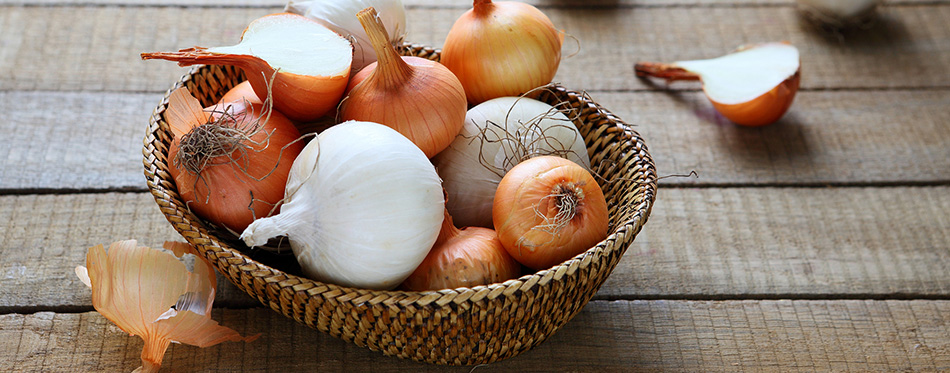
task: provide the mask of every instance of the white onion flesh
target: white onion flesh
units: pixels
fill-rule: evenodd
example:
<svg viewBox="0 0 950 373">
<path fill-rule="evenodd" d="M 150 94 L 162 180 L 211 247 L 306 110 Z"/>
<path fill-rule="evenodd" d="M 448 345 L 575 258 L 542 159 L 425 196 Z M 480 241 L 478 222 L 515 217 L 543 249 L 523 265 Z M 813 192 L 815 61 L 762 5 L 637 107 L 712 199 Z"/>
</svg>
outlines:
<svg viewBox="0 0 950 373">
<path fill-rule="evenodd" d="M 438 236 L 444 214 L 444 199 L 440 180 L 434 168 L 422 151 L 405 137 L 389 127 L 377 123 L 349 121 L 327 129 L 305 147 L 292 166 L 286 189 L 286 200 L 278 215 L 256 220 L 242 233 L 241 238 L 249 246 L 263 245 L 270 238 L 285 234 L 305 274 L 313 279 L 345 286 L 374 289 L 392 289 L 408 277 L 425 258 Z"/>
<path fill-rule="evenodd" d="M 868 14 L 872 12 L 883 0 L 797 0 L 799 6 L 802 10 L 819 17 L 824 21 L 828 22 L 845 23 Z"/>
<path fill-rule="evenodd" d="M 699 75 L 703 83 L 703 89 L 710 99 L 719 103 L 729 105 L 748 102 L 768 92 L 798 72 L 800 65 L 799 51 L 794 46 L 784 43 L 765 43 L 717 58 L 675 62 L 674 65 Z"/>
<path fill-rule="evenodd" d="M 376 54 L 364 29 L 356 15 L 361 10 L 370 7 L 375 8 L 389 35 L 389 40 L 394 43 L 401 43 L 406 33 L 406 17 L 404 5 L 401 0 L 313 0 L 299 2 L 289 1 L 284 11 L 305 16 L 318 22 L 344 37 L 352 38 L 354 51 L 353 56 L 352 71 L 355 72 L 377 60 Z"/>
<path fill-rule="evenodd" d="M 502 97 L 487 101 L 474 107 L 468 111 L 463 129 L 450 146 L 432 159 L 442 179 L 447 197 L 446 206 L 458 227 L 476 226 L 492 228 L 492 207 L 495 191 L 504 174 L 524 159 L 544 155 L 558 155 L 575 162 L 590 170 L 590 162 L 583 136 L 566 116 L 550 105 L 530 98 Z"/>
</svg>

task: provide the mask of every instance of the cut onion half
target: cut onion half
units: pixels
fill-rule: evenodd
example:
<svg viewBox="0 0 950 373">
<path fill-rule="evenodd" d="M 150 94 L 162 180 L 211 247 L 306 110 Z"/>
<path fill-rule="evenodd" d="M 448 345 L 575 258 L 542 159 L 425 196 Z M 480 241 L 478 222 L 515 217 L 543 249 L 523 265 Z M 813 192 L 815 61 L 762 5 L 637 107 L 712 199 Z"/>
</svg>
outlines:
<svg viewBox="0 0 950 373">
<path fill-rule="evenodd" d="M 781 118 L 791 105 L 800 84 L 800 59 L 798 49 L 786 42 L 773 42 L 754 45 L 742 48 L 733 53 L 715 58 L 702 60 L 680 61 L 669 64 L 646 62 L 637 63 L 635 69 L 639 77 L 653 77 L 662 78 L 668 81 L 681 80 L 701 80 L 704 92 L 715 108 L 724 116 L 737 124 L 749 126 L 760 126 L 772 123 Z"/>
<path fill-rule="evenodd" d="M 352 46 L 348 40 L 315 21 L 299 15 L 288 13 L 276 13 L 253 20 L 244 31 L 240 44 L 209 48 L 198 47 L 185 49 L 175 52 L 142 53 L 142 59 L 162 59 L 176 61 L 182 66 L 198 64 L 233 65 L 243 69 L 257 96 L 263 98 L 268 97 L 268 83 L 273 75 L 272 91 L 274 108 L 291 119 L 298 121 L 311 121 L 325 115 L 339 103 L 348 82 L 352 60 Z"/>
</svg>

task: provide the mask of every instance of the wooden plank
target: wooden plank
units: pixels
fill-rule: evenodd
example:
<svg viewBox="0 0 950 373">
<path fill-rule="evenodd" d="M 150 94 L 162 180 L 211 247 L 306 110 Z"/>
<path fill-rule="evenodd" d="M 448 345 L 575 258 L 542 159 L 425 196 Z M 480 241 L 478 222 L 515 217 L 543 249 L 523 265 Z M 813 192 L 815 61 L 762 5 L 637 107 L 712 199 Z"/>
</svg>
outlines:
<svg viewBox="0 0 950 373">
<path fill-rule="evenodd" d="M 661 175 L 698 173 L 700 178 L 667 178 L 660 185 L 720 185 L 927 184 L 950 183 L 950 118 L 950 91 L 935 91 L 801 92 L 789 113 L 777 124 L 762 128 L 745 128 L 734 125 L 717 115 L 708 101 L 698 92 L 591 93 L 592 98 L 637 128 L 644 137 Z M 0 112 L 5 113 L 0 125 L 0 133 L 9 134 L 0 139 L 0 191 L 41 192 L 60 190 L 145 190 L 141 159 L 142 140 L 149 115 L 161 99 L 162 93 L 42 92 L 0 91 Z"/>
<path fill-rule="evenodd" d="M 163 242 L 171 240 L 184 241 L 164 218 L 149 193 L 105 193 L 104 194 L 0 196 L 0 217 L 3 225 L 0 234 L 0 309 L 42 310 L 47 309 L 91 309 L 91 293 L 76 277 L 74 267 L 85 264 L 85 256 L 88 248 L 100 244 L 107 245 L 118 240 L 135 239 L 142 245 L 161 249 Z M 219 275 L 218 306 L 244 307 L 259 304 Z"/>
<path fill-rule="evenodd" d="M 599 299 L 645 299 L 864 298 L 947 298 L 950 294 L 950 247 L 950 187 L 916 187 L 906 188 L 754 188 L 662 189 L 647 225 L 595 297 Z M 0 310 L 80 310 L 92 307 L 88 290 L 75 278 L 74 267 L 83 264 L 87 247 L 123 239 L 136 238 L 143 246 L 160 247 L 165 240 L 182 240 L 161 215 L 151 196 L 145 193 L 112 193 L 102 194 L 0 196 L 0 278 Z M 219 279 L 217 306 L 248 307 L 256 302 L 225 280 Z"/>
<path fill-rule="evenodd" d="M 545 10 L 557 26 L 572 36 L 565 44 L 565 57 L 555 80 L 575 89 L 620 91 L 659 89 L 635 77 L 632 66 L 638 60 L 670 61 L 720 56 L 742 44 L 785 39 L 801 48 L 804 89 L 924 87 L 949 87 L 950 77 L 945 68 L 950 65 L 950 25 L 943 20 L 950 18 L 950 7 L 943 4 L 926 4 L 888 7 L 876 27 L 846 37 L 846 43 L 811 28 L 791 6 L 744 7 L 692 7 L 598 8 L 589 9 L 553 8 Z M 235 43 L 248 21 L 281 8 L 95 7 L 42 7 L 0 6 L 0 34 L 4 47 L 0 55 L 0 90 L 164 91 L 187 70 L 165 61 L 136 61 L 140 52 L 176 50 L 196 45 L 211 46 Z M 409 9 L 408 40 L 439 47 L 461 9 L 419 7 Z M 675 84 L 676 89 L 698 89 L 694 83 Z"/>
<path fill-rule="evenodd" d="M 912 297 L 944 298 L 950 294 L 950 229 L 950 187 L 912 187 L 908 188 L 746 188 L 660 189 L 657 202 L 646 225 L 597 295 L 603 298 L 641 299 L 798 298 L 853 298 Z"/>
<path fill-rule="evenodd" d="M 243 334 L 261 333 L 261 338 L 251 343 L 227 343 L 202 349 L 192 346 L 172 344 L 164 357 L 163 368 L 169 371 L 244 370 L 283 371 L 436 371 L 469 372 L 475 369 L 518 372 L 565 371 L 853 371 L 938 371 L 950 369 L 950 301 L 875 301 L 871 300 L 769 301 L 595 301 L 588 304 L 577 317 L 539 346 L 517 357 L 480 367 L 441 367 L 388 357 L 317 332 L 267 309 L 258 308 L 243 310 L 215 309 L 211 317 Z M 140 364 L 141 339 L 124 334 L 96 312 L 72 314 L 43 312 L 29 315 L 15 314 L 0 315 L 0 371 L 130 371 Z"/>
</svg>

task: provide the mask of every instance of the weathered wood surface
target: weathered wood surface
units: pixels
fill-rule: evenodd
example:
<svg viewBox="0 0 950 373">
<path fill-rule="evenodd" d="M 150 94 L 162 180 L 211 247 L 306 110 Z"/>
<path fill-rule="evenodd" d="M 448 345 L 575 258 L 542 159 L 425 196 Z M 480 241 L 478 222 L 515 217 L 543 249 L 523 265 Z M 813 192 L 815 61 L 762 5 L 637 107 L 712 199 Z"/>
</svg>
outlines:
<svg viewBox="0 0 950 373">
<path fill-rule="evenodd" d="M 588 304 L 570 323 L 535 349 L 507 360 L 479 367 L 438 367 L 387 357 L 322 334 L 266 309 L 214 310 L 211 317 L 243 334 L 262 334 L 258 340 L 246 344 L 230 342 L 203 349 L 185 345 L 172 345 L 165 357 L 163 370 L 178 372 L 207 371 L 433 371 L 464 372 L 478 371 L 527 372 L 572 371 L 775 371 L 938 371 L 950 369 L 950 301 L 880 301 L 866 300 L 776 301 L 660 301 L 595 301 Z M 130 371 L 140 364 L 141 338 L 127 336 L 96 312 L 70 314 L 43 312 L 30 315 L 12 314 L 0 315 L 0 371 Z"/>
<path fill-rule="evenodd" d="M 603 7 L 590 9 L 554 7 L 546 10 L 554 23 L 572 36 L 565 44 L 565 53 L 574 55 L 564 58 L 555 80 L 571 88 L 596 91 L 654 90 L 659 88 L 634 76 L 633 64 L 639 60 L 670 61 L 720 56 L 743 44 L 786 39 L 801 49 L 804 89 L 949 87 L 950 39 L 950 7 L 939 4 L 924 3 L 888 6 L 876 26 L 860 33 L 846 35 L 846 43 L 812 28 L 792 6 L 654 7 L 637 8 Z M 0 6 L 0 33 L 5 47 L 0 52 L 0 90 L 31 90 L 163 92 L 185 71 L 169 61 L 138 61 L 140 52 L 177 50 L 194 46 L 226 45 L 236 43 L 248 22 L 276 8 L 64 6 Z M 440 47 L 460 8 L 422 7 L 409 10 L 408 40 Z M 677 89 L 699 89 L 695 83 L 674 84 Z"/>
<path fill-rule="evenodd" d="M 777 124 L 762 128 L 740 128 L 719 117 L 701 92 L 591 92 L 594 99 L 632 125 L 644 136 L 661 175 L 699 173 L 699 178 L 667 178 L 660 185 L 799 185 L 945 184 L 950 180 L 950 112 L 950 91 L 801 92 L 790 112 Z M 0 138 L 0 159 L 6 162 L 0 170 L 0 189 L 22 193 L 44 193 L 59 190 L 146 190 L 142 168 L 142 140 L 149 115 L 161 99 L 162 94 L 141 93 L 11 92 L 0 91 L 0 110 L 6 118 L 0 122 L 0 133 L 10 134 Z"/>
<path fill-rule="evenodd" d="M 950 217 L 950 187 L 887 188 L 738 188 L 662 189 L 650 221 L 594 299 L 650 299 L 865 298 L 947 298 L 950 294 Z M 163 218 L 149 193 L 109 193 L 99 194 L 0 196 L 0 221 L 3 225 L 0 248 L 0 309 L 21 312 L 41 310 L 79 310 L 91 308 L 88 290 L 77 279 L 72 269 L 83 264 L 87 247 L 135 237 L 145 246 L 160 247 L 165 240 L 183 240 Z M 249 307 L 257 303 L 222 278 L 217 305 L 228 307 Z"/>
</svg>

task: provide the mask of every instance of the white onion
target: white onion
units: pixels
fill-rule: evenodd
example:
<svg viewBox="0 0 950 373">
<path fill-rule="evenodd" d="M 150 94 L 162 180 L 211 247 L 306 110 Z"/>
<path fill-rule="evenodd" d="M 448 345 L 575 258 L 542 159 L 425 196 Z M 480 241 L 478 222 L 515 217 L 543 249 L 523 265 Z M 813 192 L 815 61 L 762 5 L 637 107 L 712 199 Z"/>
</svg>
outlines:
<svg viewBox="0 0 950 373">
<path fill-rule="evenodd" d="M 367 65 L 376 61 L 376 54 L 364 29 L 356 15 L 360 10 L 370 7 L 374 7 L 388 32 L 390 41 L 397 44 L 402 42 L 406 32 L 406 17 L 404 5 L 401 0 L 313 0 L 299 2 L 289 1 L 284 11 L 301 15 L 313 19 L 341 35 L 345 37 L 352 37 L 354 52 L 352 68 L 353 73 L 358 71 Z"/>
<path fill-rule="evenodd" d="M 502 97 L 487 101 L 474 107 L 468 111 L 463 129 L 450 146 L 432 159 L 442 179 L 447 196 L 446 207 L 459 227 L 474 226 L 492 228 L 492 207 L 495 191 L 504 174 L 521 161 L 535 156 L 548 155 L 557 155 L 575 162 L 590 170 L 590 163 L 583 137 L 569 118 L 550 105 L 530 98 Z"/>
<path fill-rule="evenodd" d="M 425 258 L 439 234 L 444 212 L 444 199 L 440 180 L 434 168 L 422 151 L 405 137 L 389 127 L 377 123 L 348 121 L 327 129 L 305 147 L 292 166 L 286 187 L 286 200 L 278 215 L 256 220 L 242 233 L 241 239 L 250 246 L 261 246 L 271 237 L 286 235 L 305 274 L 314 279 L 346 286 L 374 289 L 391 289 L 407 278 Z"/>
<path fill-rule="evenodd" d="M 797 0 L 798 5 L 800 10 L 808 16 L 820 22 L 836 26 L 844 27 L 854 23 L 859 22 L 868 15 L 872 13 L 875 9 L 884 0 Z"/>
</svg>

